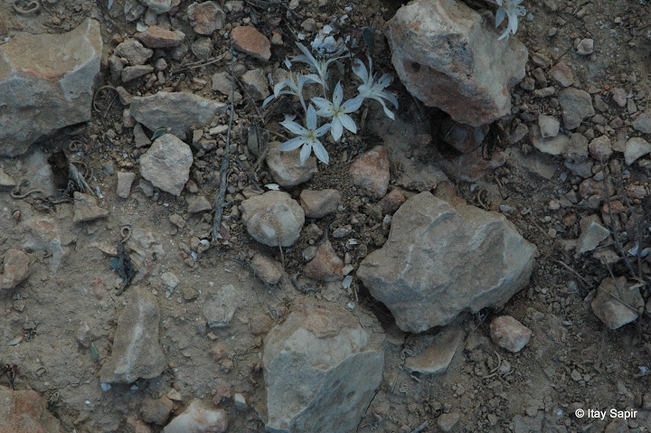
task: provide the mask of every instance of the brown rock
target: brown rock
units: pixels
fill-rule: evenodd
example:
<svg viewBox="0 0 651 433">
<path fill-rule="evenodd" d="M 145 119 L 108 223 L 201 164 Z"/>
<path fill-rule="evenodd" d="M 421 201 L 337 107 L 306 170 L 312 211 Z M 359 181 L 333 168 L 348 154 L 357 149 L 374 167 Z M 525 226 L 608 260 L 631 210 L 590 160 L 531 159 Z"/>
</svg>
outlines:
<svg viewBox="0 0 651 433">
<path fill-rule="evenodd" d="M 5 253 L 4 260 L 4 270 L 0 277 L 0 290 L 5 290 L 12 289 L 15 287 L 27 278 L 29 271 L 28 267 L 29 263 L 29 256 L 21 250 L 10 249 Z"/>
<path fill-rule="evenodd" d="M 404 195 L 399 189 L 395 188 L 384 196 L 378 203 L 384 214 L 393 214 L 406 200 Z"/>
<path fill-rule="evenodd" d="M 46 400 L 35 391 L 31 390 L 26 390 L 14 391 L 7 387 L 0 386 L 0 400 L 3 404 L 0 408 L 0 433 L 62 433 L 63 431 L 58 420 L 47 410 Z"/>
<path fill-rule="evenodd" d="M 304 270 L 304 273 L 306 277 L 322 281 L 337 281 L 343 277 L 343 262 L 336 252 L 333 248 L 329 240 L 327 240 L 318 247 L 315 256 L 306 266 Z"/>
<path fill-rule="evenodd" d="M 570 87 L 574 82 L 575 78 L 573 72 L 569 68 L 564 62 L 559 62 L 551 68 L 550 72 L 549 72 L 553 79 L 564 87 Z"/>
<path fill-rule="evenodd" d="M 152 48 L 157 48 L 174 47 L 179 45 L 185 37 L 185 34 L 179 31 L 172 31 L 155 25 L 150 27 L 143 32 L 137 33 L 134 37 L 140 41 L 146 46 Z"/>
<path fill-rule="evenodd" d="M 252 26 L 238 26 L 232 30 L 231 35 L 235 48 L 255 58 L 266 61 L 270 58 L 271 54 L 270 49 L 270 43 L 268 39 Z"/>
<path fill-rule="evenodd" d="M 515 353 L 519 352 L 529 341 L 532 335 L 532 331 L 517 320 L 511 316 L 501 316 L 494 319 L 493 320 L 490 325 L 490 332 L 491 338 L 496 344 L 505 349 Z"/>
<path fill-rule="evenodd" d="M 282 264 L 268 256 L 264 254 L 260 253 L 255 255 L 251 261 L 251 267 L 261 280 L 267 284 L 272 285 L 276 284 L 282 276 L 283 272 Z"/>
<path fill-rule="evenodd" d="M 352 177 L 354 185 L 363 189 L 376 199 L 382 198 L 386 193 L 388 188 L 390 177 L 390 171 L 388 155 L 387 149 L 381 146 L 377 146 L 372 149 L 357 157 L 350 167 L 349 172 Z"/>
<path fill-rule="evenodd" d="M 215 31 L 223 28 L 226 17 L 224 11 L 220 8 L 218 4 L 212 1 L 207 1 L 199 4 L 195 3 L 188 6 L 187 11 L 188 17 L 193 25 L 193 28 L 196 33 L 203 35 L 210 35 Z"/>
<path fill-rule="evenodd" d="M 319 191 L 311 190 L 303 190 L 300 195 L 300 203 L 305 212 L 306 217 L 313 218 L 321 218 L 329 214 L 336 212 L 341 200 L 341 194 L 338 190 L 332 189 L 328 189 Z"/>
<path fill-rule="evenodd" d="M 97 200 L 91 195 L 78 192 L 74 192 L 73 223 L 91 221 L 100 218 L 108 217 L 109 211 L 101 208 L 97 204 Z"/>
<path fill-rule="evenodd" d="M 155 399 L 148 399 L 144 400 L 140 408 L 140 418 L 147 423 L 153 423 L 159 425 L 163 425 L 168 419 L 174 404 L 168 397 L 162 396 L 161 398 Z"/>
</svg>

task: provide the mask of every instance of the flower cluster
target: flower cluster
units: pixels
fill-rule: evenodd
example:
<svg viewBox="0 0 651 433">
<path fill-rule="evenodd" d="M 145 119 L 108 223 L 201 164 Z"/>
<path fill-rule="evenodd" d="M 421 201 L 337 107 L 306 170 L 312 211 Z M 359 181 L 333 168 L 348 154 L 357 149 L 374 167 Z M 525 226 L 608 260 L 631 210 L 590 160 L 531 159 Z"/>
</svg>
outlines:
<svg viewBox="0 0 651 433">
<path fill-rule="evenodd" d="M 358 110 L 366 99 L 376 100 L 381 104 L 386 115 L 392 119 L 396 118 L 384 101 L 388 101 L 397 109 L 398 103 L 396 97 L 385 90 L 394 79 L 390 74 L 384 74 L 378 79 L 372 72 L 372 62 L 369 56 L 369 69 L 358 59 L 353 60 L 352 72 L 363 81 L 357 88 L 358 95 L 353 98 L 344 100 L 344 91 L 340 81 L 336 84 L 328 100 L 327 96 L 330 90 L 329 66 L 344 59 L 345 47 L 324 58 L 317 58 L 302 44 L 296 43 L 303 54 L 292 58 L 296 62 L 308 64 L 311 74 L 290 74 L 290 78 L 276 84 L 272 95 L 265 99 L 263 106 L 282 95 L 289 95 L 297 97 L 306 115 L 304 126 L 295 121 L 293 116 L 287 116 L 281 125 L 296 136 L 281 145 L 280 151 L 291 151 L 300 147 L 300 162 L 304 163 L 313 151 L 316 157 L 325 164 L 329 163 L 329 154 L 319 139 L 329 132 L 336 143 L 343 137 L 344 129 L 356 135 L 357 126 L 350 114 Z M 323 97 L 314 97 L 306 103 L 303 93 L 304 86 L 310 82 L 321 86 Z M 319 127 L 318 117 L 328 120 Z M 287 65 L 291 70 L 291 62 L 287 61 Z"/>
</svg>

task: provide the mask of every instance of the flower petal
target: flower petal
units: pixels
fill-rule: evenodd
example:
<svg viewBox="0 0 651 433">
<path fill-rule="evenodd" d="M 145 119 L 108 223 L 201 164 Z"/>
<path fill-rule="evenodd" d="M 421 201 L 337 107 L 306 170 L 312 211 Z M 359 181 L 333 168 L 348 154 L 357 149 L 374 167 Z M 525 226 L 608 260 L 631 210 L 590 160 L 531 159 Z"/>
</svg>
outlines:
<svg viewBox="0 0 651 433">
<path fill-rule="evenodd" d="M 354 59 L 352 69 L 355 74 L 365 83 L 368 81 L 368 72 L 365 65 L 364 64 L 361 60 L 357 59 Z"/>
<path fill-rule="evenodd" d="M 312 149 L 312 145 L 308 143 L 304 143 L 306 144 L 301 148 L 300 155 L 300 165 L 303 165 L 309 157 L 311 153 Z"/>
<path fill-rule="evenodd" d="M 343 127 L 342 123 L 339 118 L 339 116 L 338 116 L 333 119 L 331 126 L 331 134 L 333 138 L 337 143 L 341 137 L 343 133 Z"/>
<path fill-rule="evenodd" d="M 305 140 L 304 137 L 295 137 L 283 143 L 279 146 L 279 150 L 282 151 L 292 151 L 305 144 Z"/>
<path fill-rule="evenodd" d="M 392 83 L 394 78 L 391 74 L 386 73 L 382 75 L 382 77 L 377 81 L 377 85 L 382 87 L 381 88 L 383 89 L 387 87 Z"/>
<path fill-rule="evenodd" d="M 503 8 L 499 8 L 496 13 L 495 24 L 496 29 L 503 21 L 506 16 L 506 13 L 504 9 Z"/>
<path fill-rule="evenodd" d="M 380 96 L 384 98 L 393 104 L 393 106 L 397 109 L 399 106 L 397 98 L 392 94 L 387 92 L 382 92 L 382 94 Z"/>
<path fill-rule="evenodd" d="M 317 116 L 313 105 L 311 103 L 308 107 L 306 115 L 306 126 L 308 130 L 315 130 L 317 126 Z"/>
<path fill-rule="evenodd" d="M 332 117 L 333 113 L 333 107 L 331 102 L 324 98 L 319 97 L 315 97 L 310 100 L 315 104 L 319 109 L 316 114 L 323 117 Z M 322 114 L 326 112 L 330 114 Z"/>
<path fill-rule="evenodd" d="M 330 163 L 329 162 L 329 155 L 327 151 L 319 140 L 316 140 L 313 144 L 312 148 L 314 151 L 316 157 L 322 162 L 326 164 Z"/>
<path fill-rule="evenodd" d="M 346 114 L 341 114 L 343 115 L 338 116 L 338 120 L 340 121 L 341 125 L 354 134 L 356 134 L 357 130 L 356 125 L 354 121 L 350 116 Z"/>
<path fill-rule="evenodd" d="M 350 113 L 354 112 L 359 109 L 362 103 L 363 103 L 363 99 L 364 98 L 359 95 L 358 96 L 352 99 L 347 100 L 343 105 L 343 111 L 346 113 Z"/>
<path fill-rule="evenodd" d="M 320 137 L 324 135 L 331 127 L 331 123 L 326 123 L 317 129 L 314 134 L 316 138 L 317 137 Z"/>
<path fill-rule="evenodd" d="M 308 132 L 308 130 L 299 124 L 290 119 L 286 119 L 282 122 L 280 122 L 280 126 L 281 125 L 291 132 L 297 135 L 305 136 Z"/>
<path fill-rule="evenodd" d="M 386 116 L 393 120 L 395 120 L 395 116 L 394 113 L 389 110 L 385 104 L 383 99 L 379 97 L 375 96 L 371 97 L 371 99 L 373 99 L 379 102 L 382 106 Z"/>
<path fill-rule="evenodd" d="M 338 82 L 333 92 L 332 103 L 336 110 L 341 104 L 343 100 L 343 90 L 341 84 L 341 82 Z"/>
</svg>

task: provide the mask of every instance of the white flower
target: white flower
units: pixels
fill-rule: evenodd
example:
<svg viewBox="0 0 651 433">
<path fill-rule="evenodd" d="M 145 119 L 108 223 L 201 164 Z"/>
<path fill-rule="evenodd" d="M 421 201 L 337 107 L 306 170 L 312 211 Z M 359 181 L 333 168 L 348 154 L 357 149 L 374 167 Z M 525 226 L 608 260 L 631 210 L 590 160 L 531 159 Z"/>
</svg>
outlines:
<svg viewBox="0 0 651 433">
<path fill-rule="evenodd" d="M 317 60 L 305 46 L 299 43 L 296 44 L 303 53 L 304 54 L 293 57 L 293 60 L 307 64 L 310 68 L 319 78 L 318 82 L 322 85 L 324 89 L 328 90 L 327 80 L 328 82 L 328 69 L 330 64 L 342 58 L 341 54 L 346 51 L 345 47 L 334 53 L 330 54 L 328 60 Z"/>
<path fill-rule="evenodd" d="M 395 108 L 398 108 L 398 102 L 395 96 L 383 90 L 390 85 L 394 77 L 387 73 L 383 74 L 379 80 L 375 80 L 376 76 L 372 75 L 372 60 L 369 56 L 369 70 L 367 70 L 363 62 L 358 59 L 354 59 L 353 71 L 363 82 L 358 88 L 361 98 L 373 99 L 379 102 L 382 106 L 386 115 L 391 119 L 395 119 L 394 114 L 387 107 L 384 101 L 385 99 L 393 104 Z"/>
<path fill-rule="evenodd" d="M 273 94 L 266 98 L 265 99 L 262 106 L 264 107 L 272 100 L 281 95 L 292 95 L 298 97 L 302 105 L 304 110 L 307 109 L 303 95 L 303 89 L 304 85 L 311 82 L 314 83 L 320 83 L 320 80 L 318 76 L 314 74 L 302 75 L 300 73 L 295 81 L 293 76 L 290 79 L 281 81 L 275 85 Z"/>
<path fill-rule="evenodd" d="M 290 151 L 302 146 L 300 153 L 300 162 L 302 166 L 310 155 L 313 149 L 317 158 L 321 161 L 327 164 L 329 161 L 329 155 L 318 138 L 324 135 L 330 127 L 329 123 L 323 125 L 317 129 L 317 116 L 314 107 L 310 104 L 307 110 L 306 121 L 306 128 L 300 125 L 289 118 L 287 118 L 280 124 L 290 131 L 298 136 L 289 140 L 281 145 L 279 149 L 282 151 Z"/>
<path fill-rule="evenodd" d="M 332 118 L 331 125 L 331 134 L 335 141 L 339 141 L 343 133 L 343 127 L 355 134 L 357 130 L 355 122 L 348 114 L 357 110 L 363 102 L 363 98 L 357 97 L 343 102 L 343 90 L 340 82 L 338 82 L 333 92 L 332 103 L 324 98 L 316 97 L 312 98 L 312 102 L 320 109 L 315 113 L 322 117 Z"/>
<path fill-rule="evenodd" d="M 526 15 L 526 8 L 520 5 L 524 0 L 495 0 L 495 1 L 499 7 L 496 13 L 496 20 L 495 25 L 496 29 L 504 20 L 508 16 L 508 23 L 506 29 L 498 39 L 501 40 L 509 37 L 509 34 L 515 34 L 517 30 L 518 26 L 519 17 Z"/>
</svg>

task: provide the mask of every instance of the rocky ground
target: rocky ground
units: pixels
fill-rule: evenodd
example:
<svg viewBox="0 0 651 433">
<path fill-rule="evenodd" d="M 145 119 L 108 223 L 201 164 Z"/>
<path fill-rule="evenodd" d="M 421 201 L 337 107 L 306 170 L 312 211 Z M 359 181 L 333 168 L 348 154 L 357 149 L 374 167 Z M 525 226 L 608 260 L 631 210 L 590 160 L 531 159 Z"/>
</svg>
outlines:
<svg viewBox="0 0 651 433">
<path fill-rule="evenodd" d="M 0 3 L 0 301 L 2 305 L 0 432 L 181 432 L 198 423 L 204 431 L 515 432 L 642 432 L 651 430 L 649 303 L 649 204 L 651 159 L 648 67 L 651 38 L 649 6 L 643 1 L 528 1 L 516 36 L 498 44 L 492 16 L 480 17 L 447 1 L 438 2 L 444 23 L 473 22 L 484 30 L 464 40 L 427 38 L 429 58 L 411 58 L 408 24 L 390 21 L 402 4 L 394 1 L 237 1 L 194 3 L 176 0 L 19 0 Z M 400 103 L 391 121 L 377 102 L 368 99 L 356 114 L 357 135 L 346 132 L 340 144 L 323 137 L 331 161 L 326 165 L 312 157 L 300 166 L 298 153 L 277 150 L 291 135 L 280 125 L 285 113 L 301 114 L 299 102 L 283 96 L 263 106 L 275 83 L 287 78 L 286 58 L 301 54 L 295 43 L 307 44 L 328 34 L 345 41 L 354 57 L 373 60 L 373 71 L 397 77 L 387 89 Z M 352 60 L 344 57 L 339 73 L 347 100 L 360 83 L 351 72 Z M 451 58 L 443 76 L 431 62 L 432 58 Z M 472 0 L 469 8 L 495 13 L 496 6 Z"/>
</svg>

